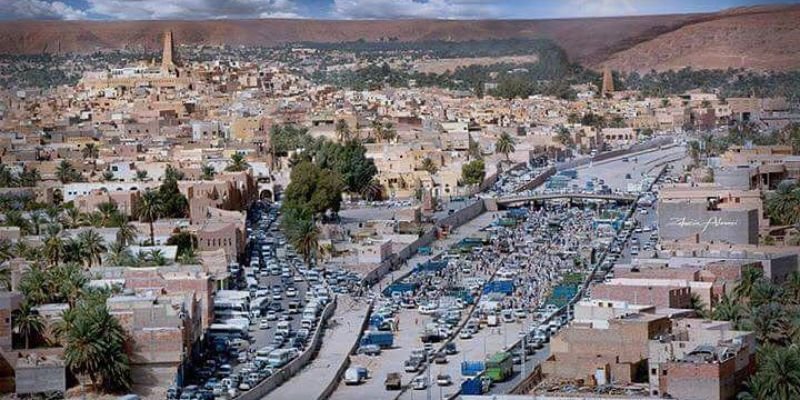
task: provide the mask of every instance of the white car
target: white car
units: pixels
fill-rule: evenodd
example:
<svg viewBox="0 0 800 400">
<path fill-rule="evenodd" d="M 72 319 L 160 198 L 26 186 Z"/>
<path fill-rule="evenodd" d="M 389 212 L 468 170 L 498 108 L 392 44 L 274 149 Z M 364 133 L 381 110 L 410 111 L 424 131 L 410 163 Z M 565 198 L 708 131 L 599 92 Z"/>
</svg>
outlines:
<svg viewBox="0 0 800 400">
<path fill-rule="evenodd" d="M 272 299 L 277 301 L 282 300 L 282 294 L 280 293 L 275 293 L 277 294 L 273 294 Z"/>
<path fill-rule="evenodd" d="M 267 319 L 263 319 L 260 321 L 259 328 L 261 330 L 269 329 L 269 323 Z"/>
<path fill-rule="evenodd" d="M 276 321 L 278 318 L 278 316 L 276 312 L 274 311 L 268 311 L 266 318 L 267 321 Z"/>
<path fill-rule="evenodd" d="M 286 295 L 288 297 L 296 297 L 298 292 L 295 288 L 289 288 L 288 290 L 287 288 Z"/>
</svg>

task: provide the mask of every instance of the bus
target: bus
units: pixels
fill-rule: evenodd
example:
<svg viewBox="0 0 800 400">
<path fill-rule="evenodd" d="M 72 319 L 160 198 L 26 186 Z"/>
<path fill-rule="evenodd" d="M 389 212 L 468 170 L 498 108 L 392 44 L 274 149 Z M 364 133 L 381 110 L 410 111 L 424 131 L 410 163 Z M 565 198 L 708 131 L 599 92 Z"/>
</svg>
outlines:
<svg viewBox="0 0 800 400">
<path fill-rule="evenodd" d="M 234 318 L 249 318 L 250 314 L 248 304 L 245 302 L 232 300 L 234 301 L 219 301 L 214 303 L 214 316 L 216 320 L 226 320 Z"/>
<path fill-rule="evenodd" d="M 486 365 L 485 376 L 489 377 L 494 382 L 501 382 L 507 380 L 513 373 L 513 361 L 511 355 L 506 352 L 498 352 L 487 359 L 485 365 Z"/>
<path fill-rule="evenodd" d="M 220 338 L 229 340 L 238 339 L 248 339 L 248 329 L 238 325 L 226 324 L 217 324 L 213 324 L 209 326 L 208 331 L 209 336 L 213 338 Z"/>
</svg>

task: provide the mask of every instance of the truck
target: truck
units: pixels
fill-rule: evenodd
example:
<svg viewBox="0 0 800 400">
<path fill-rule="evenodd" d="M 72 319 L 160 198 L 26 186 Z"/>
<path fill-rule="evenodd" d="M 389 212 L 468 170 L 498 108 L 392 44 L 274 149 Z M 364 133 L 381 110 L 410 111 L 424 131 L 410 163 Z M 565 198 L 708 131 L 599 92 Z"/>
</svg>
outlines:
<svg viewBox="0 0 800 400">
<path fill-rule="evenodd" d="M 344 380 L 346 385 L 357 385 L 361 383 L 368 378 L 368 371 L 365 367 L 359 366 L 352 366 L 345 371 Z"/>
<path fill-rule="evenodd" d="M 387 374 L 385 381 L 385 386 L 386 390 L 401 390 L 402 385 L 400 373 L 396 372 L 391 372 Z"/>
<path fill-rule="evenodd" d="M 366 330 L 360 342 L 360 346 L 373 345 L 377 345 L 382 348 L 391 348 L 393 345 L 393 336 L 392 332 L 384 331 L 370 330 Z"/>
<path fill-rule="evenodd" d="M 485 369 L 485 363 L 482 361 L 463 361 L 461 364 L 461 374 L 465 376 L 476 376 Z"/>
<path fill-rule="evenodd" d="M 511 354 L 506 352 L 498 352 L 487 359 L 485 365 L 486 365 L 485 376 L 489 377 L 494 382 L 501 382 L 507 380 L 513 373 L 513 360 Z"/>
<path fill-rule="evenodd" d="M 479 378 L 475 377 L 466 380 L 462 382 L 461 387 L 461 395 L 483 395 L 483 384 Z"/>
<path fill-rule="evenodd" d="M 491 327 L 495 327 L 498 326 L 498 317 L 495 315 L 488 315 L 487 318 L 487 326 Z"/>
</svg>

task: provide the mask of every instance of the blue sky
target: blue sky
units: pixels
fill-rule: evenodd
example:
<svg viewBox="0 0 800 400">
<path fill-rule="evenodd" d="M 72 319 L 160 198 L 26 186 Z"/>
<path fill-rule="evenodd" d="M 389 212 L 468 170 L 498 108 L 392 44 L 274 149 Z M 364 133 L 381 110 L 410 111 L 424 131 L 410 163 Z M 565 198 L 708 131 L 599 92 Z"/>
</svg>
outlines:
<svg viewBox="0 0 800 400">
<path fill-rule="evenodd" d="M 278 18 L 367 19 L 396 19 L 419 18 L 452 19 L 536 19 L 677 13 L 709 12 L 732 7 L 781 3 L 798 3 L 800 0 L 0 0 L 0 20 L 25 19 L 64 19 L 133 20 L 172 19 Z"/>
</svg>

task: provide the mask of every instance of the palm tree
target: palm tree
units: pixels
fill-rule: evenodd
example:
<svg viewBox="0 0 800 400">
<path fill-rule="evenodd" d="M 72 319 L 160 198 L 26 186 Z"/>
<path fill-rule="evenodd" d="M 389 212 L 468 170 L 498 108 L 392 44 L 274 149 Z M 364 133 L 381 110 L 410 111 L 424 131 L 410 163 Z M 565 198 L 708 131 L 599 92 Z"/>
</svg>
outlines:
<svg viewBox="0 0 800 400">
<path fill-rule="evenodd" d="M 101 255 L 107 250 L 102 237 L 98 232 L 93 229 L 89 229 L 78 234 L 78 241 L 81 243 L 86 255 L 86 260 L 89 269 L 95 260 L 99 266 L 102 262 Z"/>
<path fill-rule="evenodd" d="M 515 152 L 515 141 L 507 132 L 503 132 L 498 139 L 495 146 L 496 153 L 504 154 L 507 161 L 510 161 L 509 154 Z"/>
<path fill-rule="evenodd" d="M 748 268 L 743 270 L 738 285 L 734 288 L 733 292 L 738 301 L 742 301 L 746 300 L 748 301 L 752 294 L 753 289 L 757 282 L 762 279 L 764 275 L 763 270 L 755 268 Z"/>
<path fill-rule="evenodd" d="M 88 278 L 84 275 L 80 265 L 73 263 L 67 263 L 51 270 L 51 278 L 55 286 L 59 300 L 67 302 L 73 308 L 82 295 L 85 287 L 88 282 Z"/>
<path fill-rule="evenodd" d="M 94 164 L 99 156 L 99 149 L 97 145 L 93 143 L 87 143 L 84 147 L 81 152 L 84 159 L 91 159 Z"/>
<path fill-rule="evenodd" d="M 785 314 L 783 309 L 778 303 L 770 303 L 754 308 L 751 312 L 751 314 L 747 321 L 745 328 L 753 331 L 758 342 L 763 344 L 768 343 L 777 344 L 781 344 L 789 340 L 785 335 L 786 330 L 784 328 L 786 323 Z"/>
<path fill-rule="evenodd" d="M 749 300 L 749 307 L 758 307 L 765 304 L 772 303 L 778 303 L 783 296 L 783 291 L 781 287 L 774 285 L 766 279 L 761 279 L 756 282 L 752 289 Z"/>
<path fill-rule="evenodd" d="M 163 253 L 162 249 L 154 249 L 149 252 L 148 258 L 151 264 L 155 266 L 164 266 L 169 264 L 169 262 Z"/>
<path fill-rule="evenodd" d="M 428 172 L 432 175 L 436 174 L 438 172 L 438 168 L 436 165 L 433 161 L 433 160 L 428 157 L 426 157 L 426 158 L 422 160 L 421 167 L 421 169 Z"/>
<path fill-rule="evenodd" d="M 40 229 L 41 225 L 45 222 L 45 216 L 43 212 L 39 210 L 36 210 L 30 213 L 30 223 L 33 229 L 33 234 L 37 236 L 40 234 Z"/>
<path fill-rule="evenodd" d="M 382 132 L 383 141 L 389 142 L 393 140 L 397 137 L 397 134 L 393 124 L 394 123 L 388 122 L 383 125 Z"/>
<path fill-rule="evenodd" d="M 383 124 L 380 120 L 376 119 L 370 123 L 371 130 L 371 134 L 367 133 L 367 140 L 369 140 L 373 137 L 370 135 L 375 135 L 375 140 L 379 142 L 383 141 Z"/>
<path fill-rule="evenodd" d="M 188 265 L 196 264 L 200 263 L 194 248 L 194 247 L 190 246 L 183 252 L 179 258 L 180 263 Z"/>
<path fill-rule="evenodd" d="M 760 350 L 758 360 L 759 370 L 748 383 L 749 395 L 756 399 L 770 399 L 787 400 L 800 398 L 800 353 L 796 344 L 785 348 L 769 346 Z"/>
<path fill-rule="evenodd" d="M 202 173 L 201 174 L 201 179 L 204 180 L 213 180 L 216 173 L 215 169 L 210 165 L 208 164 L 204 164 L 201 168 Z"/>
<path fill-rule="evenodd" d="M 11 270 L 8 268 L 2 268 L 0 271 L 0 290 L 7 291 L 12 291 L 12 285 Z"/>
<path fill-rule="evenodd" d="M 154 236 L 154 229 L 153 224 L 161 215 L 163 211 L 163 205 L 157 192 L 152 190 L 147 190 L 141 198 L 137 207 L 138 217 L 140 221 L 149 223 L 150 237 L 150 244 L 155 245 Z"/>
<path fill-rule="evenodd" d="M 788 296 L 789 300 L 796 305 L 800 304 L 800 271 L 793 271 L 786 280 L 783 284 L 785 291 Z"/>
<path fill-rule="evenodd" d="M 48 289 L 49 283 L 48 276 L 45 270 L 43 270 L 39 264 L 33 264 L 27 272 L 22 277 L 19 284 L 19 290 L 24 294 L 26 301 L 27 301 L 33 304 L 41 304 L 48 303 L 51 297 L 51 294 Z"/>
<path fill-rule="evenodd" d="M 38 313 L 34 311 L 30 303 L 26 301 L 21 304 L 19 309 L 12 318 L 15 331 L 24 338 L 25 344 L 25 349 L 29 349 L 31 337 L 38 335 L 44 330 L 44 323 L 42 318 Z"/>
<path fill-rule="evenodd" d="M 361 193 L 362 198 L 368 201 L 374 201 L 382 198 L 383 187 L 378 181 L 374 180 L 368 184 L 363 187 Z"/>
<path fill-rule="evenodd" d="M 73 229 L 77 228 L 82 225 L 85 220 L 85 215 L 76 208 L 70 207 L 65 210 L 64 220 L 66 227 Z"/>
<path fill-rule="evenodd" d="M 64 242 L 60 234 L 60 232 L 56 231 L 55 232 L 51 231 L 46 238 L 44 244 L 44 254 L 45 258 L 49 261 L 50 265 L 54 266 L 58 264 L 62 257 L 64 252 Z"/>
<path fill-rule="evenodd" d="M 351 135 L 351 131 L 349 126 L 344 119 L 338 119 L 335 124 L 335 131 L 339 142 L 345 142 L 350 140 Z"/>
<path fill-rule="evenodd" d="M 105 202 L 97 205 L 97 210 L 101 217 L 101 222 L 102 226 L 108 226 L 109 223 L 114 215 L 119 212 L 118 208 L 116 204 L 112 202 Z"/>
<path fill-rule="evenodd" d="M 297 220 L 295 230 L 293 237 L 294 240 L 292 244 L 295 248 L 303 257 L 304 261 L 309 265 L 317 253 L 319 229 L 313 220 Z"/>
<path fill-rule="evenodd" d="M 116 240 L 124 246 L 131 245 L 135 243 L 138 235 L 138 230 L 133 224 L 129 223 L 123 223 L 119 228 L 116 234 Z"/>
<path fill-rule="evenodd" d="M 700 317 L 705 318 L 708 316 L 708 312 L 706 304 L 704 302 L 697 293 L 692 293 L 690 297 L 690 309 L 694 310 Z"/>
<path fill-rule="evenodd" d="M 97 212 L 91 212 L 89 213 L 84 215 L 85 219 L 85 222 L 90 226 L 97 228 L 101 228 L 103 225 L 103 217 L 101 213 Z"/>
<path fill-rule="evenodd" d="M 236 152 L 231 155 L 231 159 L 230 164 L 226 167 L 226 171 L 237 172 L 244 171 L 250 167 L 249 163 L 246 161 L 244 156 L 240 153 Z"/>
<path fill-rule="evenodd" d="M 145 181 L 148 177 L 148 172 L 145 170 L 137 170 L 135 180 L 140 181 Z"/>
<path fill-rule="evenodd" d="M 80 305 L 70 320 L 69 326 L 61 329 L 63 331 L 64 357 L 68 368 L 77 376 L 88 376 L 93 388 L 106 390 L 125 389 L 130 388 L 130 362 L 125 351 L 125 344 L 127 340 L 127 334 L 116 318 L 110 314 L 105 304 L 88 304 Z"/>
<path fill-rule="evenodd" d="M 778 186 L 776 191 L 767 196 L 765 203 L 765 211 L 773 223 L 778 224 L 786 224 L 795 225 L 800 223 L 800 187 L 789 182 L 782 182 Z"/>
<path fill-rule="evenodd" d="M 724 294 L 714 309 L 712 315 L 712 319 L 716 320 L 733 322 L 735 327 L 738 327 L 739 323 L 742 318 L 744 311 L 744 307 L 739 302 L 735 302 L 726 294 Z"/>
<path fill-rule="evenodd" d="M 30 221 L 24 217 L 20 211 L 14 209 L 6 211 L 5 216 L 5 224 L 8 226 L 13 226 L 19 228 L 22 235 L 26 235 L 31 233 L 32 229 Z"/>
<path fill-rule="evenodd" d="M 59 181 L 63 184 L 69 183 L 78 180 L 81 174 L 74 168 L 70 162 L 66 160 L 62 160 L 59 164 L 56 169 L 56 176 Z"/>
<path fill-rule="evenodd" d="M 117 240 L 110 245 L 105 261 L 107 265 L 116 266 L 130 266 L 133 264 L 134 258 L 132 254 L 125 244 Z"/>
<path fill-rule="evenodd" d="M 15 257 L 16 255 L 13 247 L 13 243 L 8 239 L 0 239 L 0 264 L 1 264 Z"/>
</svg>

